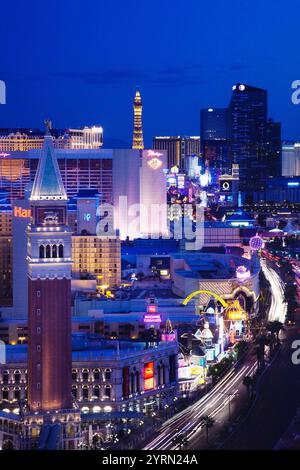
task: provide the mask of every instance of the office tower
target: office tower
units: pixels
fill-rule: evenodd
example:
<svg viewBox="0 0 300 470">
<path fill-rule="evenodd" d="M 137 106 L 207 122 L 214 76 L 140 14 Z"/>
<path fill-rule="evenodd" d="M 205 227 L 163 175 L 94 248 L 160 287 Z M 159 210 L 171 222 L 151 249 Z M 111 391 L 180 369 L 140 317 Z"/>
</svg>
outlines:
<svg viewBox="0 0 300 470">
<path fill-rule="evenodd" d="M 282 176 L 292 177 L 295 176 L 300 176 L 300 143 L 298 142 L 288 143 L 284 142 L 282 146 Z"/>
<path fill-rule="evenodd" d="M 90 127 L 84 126 L 86 127 L 75 129 L 51 129 L 50 131 L 53 138 L 53 144 L 55 148 L 68 149 L 95 149 L 100 148 L 103 144 L 103 128 L 99 126 L 94 126 Z M 25 151 L 33 149 L 40 149 L 43 147 L 44 137 L 44 132 L 38 129 L 20 128 L 2 128 L 0 131 L 0 152 L 4 153 L 16 151 Z"/>
<path fill-rule="evenodd" d="M 189 157 L 200 157 L 200 136 L 157 136 L 153 138 L 153 143 L 152 148 L 159 150 L 166 150 L 168 158 L 167 163 L 167 167 L 170 169 L 175 166 L 181 169 L 185 169 L 188 165 L 185 160 Z"/>
<path fill-rule="evenodd" d="M 226 171 L 230 166 L 230 159 L 229 152 L 230 148 L 229 133 L 229 112 L 227 108 L 210 108 L 206 109 L 202 109 L 200 113 L 200 129 L 201 149 L 204 165 L 213 168 L 220 169 Z"/>
<path fill-rule="evenodd" d="M 137 89 L 134 100 L 134 120 L 133 141 L 132 148 L 140 150 L 144 149 L 143 133 L 142 122 L 142 102 L 140 93 Z"/>
<path fill-rule="evenodd" d="M 239 83 L 233 86 L 231 99 L 229 107 L 230 111 L 230 129 L 231 151 L 233 162 L 239 164 L 240 174 L 240 189 L 244 191 L 253 191 L 255 188 L 263 186 L 266 175 L 266 147 L 265 140 L 266 136 L 267 114 L 267 91 L 262 89 Z"/>
<path fill-rule="evenodd" d="M 28 401 L 31 412 L 48 411 L 72 408 L 71 389 L 71 266 L 71 231 L 67 224 L 67 197 L 54 153 L 52 137 L 47 130 L 41 157 L 34 182 L 30 198 L 32 218 L 27 230 L 27 241 L 29 317 L 28 330 L 29 341 L 28 356 Z"/>
<path fill-rule="evenodd" d="M 281 123 L 276 122 L 272 119 L 268 119 L 266 126 L 265 144 L 265 148 L 266 154 L 265 153 L 266 171 L 269 176 L 281 176 L 282 155 L 281 146 Z"/>
</svg>

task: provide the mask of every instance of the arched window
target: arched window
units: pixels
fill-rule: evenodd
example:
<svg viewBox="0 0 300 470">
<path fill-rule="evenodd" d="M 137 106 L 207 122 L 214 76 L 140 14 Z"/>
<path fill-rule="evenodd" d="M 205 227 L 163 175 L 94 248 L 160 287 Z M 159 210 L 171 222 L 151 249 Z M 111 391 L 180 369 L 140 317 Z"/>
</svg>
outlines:
<svg viewBox="0 0 300 470">
<path fill-rule="evenodd" d="M 100 389 L 99 385 L 95 385 L 93 389 L 93 396 L 99 398 L 100 398 Z"/>
<path fill-rule="evenodd" d="M 85 382 L 86 381 L 89 379 L 89 370 L 87 369 L 83 369 L 82 372 L 82 378 Z"/>
<path fill-rule="evenodd" d="M 21 375 L 20 371 L 18 370 L 17 369 L 14 373 L 14 379 L 15 383 L 20 383 Z"/>
<path fill-rule="evenodd" d="M 16 387 L 14 390 L 14 399 L 16 400 L 20 400 L 21 396 L 21 391 L 19 387 Z"/>
<path fill-rule="evenodd" d="M 107 386 L 106 386 L 104 390 L 105 392 L 105 398 L 106 398 L 110 399 L 111 397 L 111 387 Z"/>
<path fill-rule="evenodd" d="M 51 249 L 50 245 L 46 245 L 46 258 L 50 258 L 51 256 Z"/>
<path fill-rule="evenodd" d="M 53 258 L 57 258 L 57 245 L 53 245 L 52 248 L 52 256 Z"/>
<path fill-rule="evenodd" d="M 83 386 L 82 389 L 82 395 L 83 399 L 88 399 L 89 397 L 89 387 L 87 386 Z"/>
<path fill-rule="evenodd" d="M 45 256 L 45 249 L 44 245 L 40 245 L 39 248 L 39 258 L 44 258 Z"/>
<path fill-rule="evenodd" d="M 60 244 L 59 247 L 59 258 L 63 258 L 64 254 L 63 251 L 64 253 L 64 249 L 62 244 Z"/>
<path fill-rule="evenodd" d="M 76 400 L 77 398 L 77 386 L 74 386 L 73 384 L 72 389 L 72 394 L 74 399 Z"/>
</svg>

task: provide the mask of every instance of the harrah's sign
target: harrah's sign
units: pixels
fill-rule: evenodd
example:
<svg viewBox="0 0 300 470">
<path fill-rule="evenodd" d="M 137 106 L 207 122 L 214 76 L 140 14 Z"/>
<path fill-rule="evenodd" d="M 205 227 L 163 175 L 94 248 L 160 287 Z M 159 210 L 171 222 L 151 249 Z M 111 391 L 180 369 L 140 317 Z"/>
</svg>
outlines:
<svg viewBox="0 0 300 470">
<path fill-rule="evenodd" d="M 21 218 L 30 218 L 31 216 L 31 209 L 25 209 L 21 207 L 17 206 L 14 206 L 14 211 L 13 213 L 14 217 Z"/>
</svg>

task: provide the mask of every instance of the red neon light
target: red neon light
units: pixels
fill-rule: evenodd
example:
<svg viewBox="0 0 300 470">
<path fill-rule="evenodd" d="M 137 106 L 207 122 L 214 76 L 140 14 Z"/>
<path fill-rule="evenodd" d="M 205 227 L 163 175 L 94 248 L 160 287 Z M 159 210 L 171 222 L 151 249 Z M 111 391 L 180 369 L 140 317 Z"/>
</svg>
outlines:
<svg viewBox="0 0 300 470">
<path fill-rule="evenodd" d="M 149 305 L 148 306 L 148 313 L 156 313 L 157 311 L 157 306 L 155 304 L 151 304 Z"/>
<path fill-rule="evenodd" d="M 149 362 L 144 365 L 144 380 L 155 377 L 154 376 L 154 362 Z"/>
</svg>

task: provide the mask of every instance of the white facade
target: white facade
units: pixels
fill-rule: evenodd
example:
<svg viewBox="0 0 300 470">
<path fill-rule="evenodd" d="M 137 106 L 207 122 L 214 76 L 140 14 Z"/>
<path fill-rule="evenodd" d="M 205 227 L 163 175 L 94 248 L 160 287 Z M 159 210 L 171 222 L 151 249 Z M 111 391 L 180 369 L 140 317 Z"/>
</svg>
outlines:
<svg viewBox="0 0 300 470">
<path fill-rule="evenodd" d="M 300 142 L 296 142 L 293 144 L 284 144 L 282 147 L 282 176 L 292 177 L 295 176 L 300 176 Z"/>
</svg>

